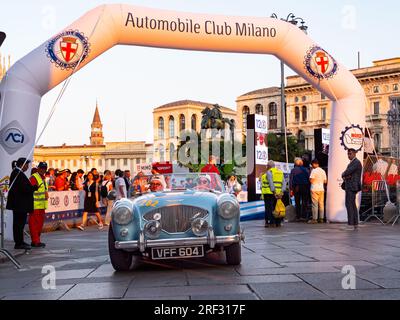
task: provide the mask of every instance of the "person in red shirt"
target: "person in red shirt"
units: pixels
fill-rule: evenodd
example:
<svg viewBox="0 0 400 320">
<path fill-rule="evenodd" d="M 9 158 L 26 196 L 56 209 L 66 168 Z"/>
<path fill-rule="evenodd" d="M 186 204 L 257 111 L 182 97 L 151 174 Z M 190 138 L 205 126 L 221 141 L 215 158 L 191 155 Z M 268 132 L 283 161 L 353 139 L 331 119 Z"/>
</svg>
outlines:
<svg viewBox="0 0 400 320">
<path fill-rule="evenodd" d="M 209 156 L 209 163 L 204 166 L 201 170 L 202 173 L 215 173 L 219 175 L 220 175 L 220 173 L 218 169 L 215 164 L 215 160 L 213 156 Z"/>
<path fill-rule="evenodd" d="M 43 190 L 42 196 L 38 195 L 37 190 L 34 194 L 34 209 L 29 215 L 29 221 L 28 221 L 30 233 L 32 241 L 31 246 L 38 248 L 44 248 L 45 244 L 40 241 L 40 237 L 42 232 L 43 227 L 45 218 L 45 211 L 47 207 L 48 193 L 48 189 L 47 185 L 45 181 L 45 175 L 47 170 L 47 166 L 46 162 L 39 162 L 37 169 L 37 173 L 32 175 L 30 179 L 32 186 L 37 186 L 39 191 Z M 36 205 L 35 201 L 45 201 L 45 203 Z M 42 197 L 42 200 L 39 199 Z"/>
<path fill-rule="evenodd" d="M 66 170 L 62 170 L 58 172 L 58 175 L 55 181 L 55 185 L 56 191 L 64 191 L 69 189 L 66 189 L 67 181 L 67 172 Z"/>
</svg>

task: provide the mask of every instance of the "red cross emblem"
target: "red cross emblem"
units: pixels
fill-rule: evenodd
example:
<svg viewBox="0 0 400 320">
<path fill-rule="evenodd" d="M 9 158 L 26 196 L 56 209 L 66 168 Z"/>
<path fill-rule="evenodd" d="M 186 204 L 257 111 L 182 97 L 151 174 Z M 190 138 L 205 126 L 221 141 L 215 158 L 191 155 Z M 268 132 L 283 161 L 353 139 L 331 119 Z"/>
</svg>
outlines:
<svg viewBox="0 0 400 320">
<path fill-rule="evenodd" d="M 78 48 L 78 44 L 76 43 L 77 39 L 74 37 L 63 37 L 62 41 L 60 43 L 61 52 L 63 57 L 67 63 L 71 61 L 74 57 L 76 53 Z"/>
<path fill-rule="evenodd" d="M 325 53 L 321 51 L 316 53 L 316 57 L 315 59 L 316 63 L 321 69 L 322 74 L 324 74 L 327 72 L 329 65 L 329 58 Z"/>
</svg>

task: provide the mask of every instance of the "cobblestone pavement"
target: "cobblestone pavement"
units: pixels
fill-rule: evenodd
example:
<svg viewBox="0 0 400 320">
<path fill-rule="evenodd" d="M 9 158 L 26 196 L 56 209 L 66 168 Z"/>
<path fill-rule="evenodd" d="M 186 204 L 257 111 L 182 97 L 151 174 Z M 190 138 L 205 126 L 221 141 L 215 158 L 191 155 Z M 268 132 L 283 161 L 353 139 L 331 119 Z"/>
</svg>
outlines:
<svg viewBox="0 0 400 320">
<path fill-rule="evenodd" d="M 63 300 L 78 299 L 165 299 L 179 300 L 196 299 L 208 300 L 231 299 L 239 300 L 272 299 L 400 299 L 400 227 L 371 224 L 361 226 L 359 231 L 348 231 L 344 225 L 337 224 L 313 225 L 290 223 L 279 229 L 264 229 L 262 220 L 242 223 L 245 230 L 246 240 L 242 250 L 242 265 L 237 267 L 227 266 L 223 254 L 213 254 L 202 260 L 192 260 L 165 262 L 145 262 L 135 271 L 124 273 L 115 273 L 109 262 L 106 229 L 99 231 L 93 227 L 84 232 L 76 231 L 62 231 L 44 234 L 42 241 L 47 243 L 46 249 L 36 249 L 24 254 L 19 253 L 18 260 L 24 265 L 22 270 L 15 269 L 12 264 L 3 258 L 0 263 L 0 299 L 59 299 Z M 48 290 L 42 288 L 42 269 L 43 265 L 53 265 L 56 270 L 56 288 Z M 354 266 L 356 273 L 356 290 L 343 290 L 342 279 L 347 275 L 341 272 L 344 265 Z M 10 249 L 12 243 L 6 243 Z"/>
</svg>

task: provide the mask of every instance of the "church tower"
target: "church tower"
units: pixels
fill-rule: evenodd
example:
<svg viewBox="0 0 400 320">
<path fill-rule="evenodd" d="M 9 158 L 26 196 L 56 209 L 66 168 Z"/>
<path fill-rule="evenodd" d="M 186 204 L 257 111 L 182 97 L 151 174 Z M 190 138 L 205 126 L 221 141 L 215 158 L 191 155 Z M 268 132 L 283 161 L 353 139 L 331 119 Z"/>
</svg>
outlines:
<svg viewBox="0 0 400 320">
<path fill-rule="evenodd" d="M 92 145 L 104 145 L 104 140 L 102 128 L 103 128 L 99 114 L 97 100 L 96 103 L 96 107 L 93 119 L 91 126 L 91 130 L 90 143 Z"/>
</svg>

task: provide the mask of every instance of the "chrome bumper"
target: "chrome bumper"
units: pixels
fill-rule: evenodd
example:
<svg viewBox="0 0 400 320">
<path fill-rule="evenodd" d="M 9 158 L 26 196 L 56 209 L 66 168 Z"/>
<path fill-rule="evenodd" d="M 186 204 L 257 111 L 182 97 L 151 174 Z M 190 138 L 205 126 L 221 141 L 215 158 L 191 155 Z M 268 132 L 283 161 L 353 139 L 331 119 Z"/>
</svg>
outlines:
<svg viewBox="0 0 400 320">
<path fill-rule="evenodd" d="M 148 248 L 173 247 L 185 246 L 200 245 L 209 245 L 211 249 L 218 245 L 228 245 L 238 243 L 245 238 L 243 233 L 235 235 L 227 236 L 215 236 L 213 231 L 209 230 L 208 236 L 193 238 L 180 238 L 168 239 L 146 240 L 144 237 L 143 231 L 140 235 L 140 239 L 132 241 L 115 241 L 115 248 L 120 249 L 139 249 L 142 253 Z"/>
</svg>

